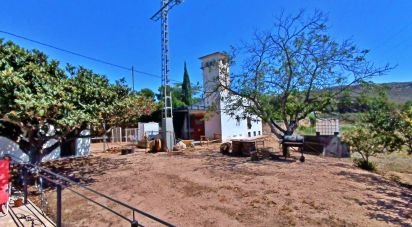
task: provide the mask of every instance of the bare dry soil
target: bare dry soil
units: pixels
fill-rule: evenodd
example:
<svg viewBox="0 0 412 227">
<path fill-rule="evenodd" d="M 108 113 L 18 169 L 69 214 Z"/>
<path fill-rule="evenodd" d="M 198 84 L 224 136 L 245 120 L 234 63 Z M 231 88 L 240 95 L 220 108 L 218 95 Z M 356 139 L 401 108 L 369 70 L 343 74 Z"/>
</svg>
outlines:
<svg viewBox="0 0 412 227">
<path fill-rule="evenodd" d="M 178 226 L 412 226 L 412 189 L 388 180 L 379 175 L 361 170 L 353 166 L 351 160 L 306 155 L 306 162 L 302 163 L 296 161 L 300 154 L 292 154 L 296 159 L 275 158 L 252 161 L 246 157 L 231 157 L 221 155 L 218 151 L 218 144 L 210 145 L 180 152 L 149 154 L 141 150 L 132 154 L 122 155 L 115 150 L 111 152 L 95 152 L 91 157 L 54 164 L 54 170 L 79 179 L 90 187 L 163 219 Z M 130 226 L 130 224 L 66 189 L 63 192 L 63 222 L 65 226 Z M 83 191 L 83 195 L 89 195 L 130 218 L 132 212 Z M 138 215 L 138 222 L 146 226 L 162 226 Z M 49 206 L 53 207 L 55 203 L 55 192 L 48 192 Z"/>
</svg>

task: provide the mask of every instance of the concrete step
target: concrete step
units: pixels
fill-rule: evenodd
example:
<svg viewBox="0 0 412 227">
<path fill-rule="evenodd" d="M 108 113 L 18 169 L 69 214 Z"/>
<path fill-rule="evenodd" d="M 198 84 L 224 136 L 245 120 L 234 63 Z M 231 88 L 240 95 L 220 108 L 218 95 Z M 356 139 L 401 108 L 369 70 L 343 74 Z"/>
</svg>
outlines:
<svg viewBox="0 0 412 227">
<path fill-rule="evenodd" d="M 15 201 L 16 197 L 12 197 L 11 200 L 12 201 L 10 205 L 9 212 L 6 216 L 0 218 L 0 226 L 11 227 L 17 226 L 18 227 L 43 226 L 41 227 L 54 227 L 57 225 L 53 221 L 42 212 L 40 208 L 39 208 L 33 203 L 29 199 L 27 204 L 23 204 L 22 206 L 16 207 L 14 206 L 13 201 Z"/>
</svg>

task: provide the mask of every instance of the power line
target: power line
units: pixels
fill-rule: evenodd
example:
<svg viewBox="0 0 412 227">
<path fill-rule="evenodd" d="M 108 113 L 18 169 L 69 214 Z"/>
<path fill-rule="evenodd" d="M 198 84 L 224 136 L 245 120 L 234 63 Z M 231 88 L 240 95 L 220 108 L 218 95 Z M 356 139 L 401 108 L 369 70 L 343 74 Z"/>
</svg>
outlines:
<svg viewBox="0 0 412 227">
<path fill-rule="evenodd" d="M 375 45 L 373 49 L 382 49 L 383 46 L 386 46 L 384 45 L 389 43 L 388 42 L 393 40 L 395 38 L 399 37 L 398 35 L 405 31 L 407 29 L 412 25 L 412 21 L 411 21 L 400 28 L 400 29 L 393 33 L 393 34 L 382 41 L 377 45 Z"/>
<path fill-rule="evenodd" d="M 118 68 L 123 70 L 136 72 L 137 73 L 152 77 L 161 78 L 161 76 L 155 74 L 142 71 L 134 69 L 133 67 L 128 67 L 124 66 L 104 60 L 99 59 L 94 57 L 92 57 L 79 53 L 69 50 L 52 45 L 23 36 L 19 35 L 9 32 L 1 30 L 0 29 L 0 33 L 6 34 L 15 37 L 31 42 L 44 46 L 63 52 L 80 57 L 93 61 L 103 64 Z M 172 81 L 179 82 L 181 81 L 173 80 Z"/>
</svg>

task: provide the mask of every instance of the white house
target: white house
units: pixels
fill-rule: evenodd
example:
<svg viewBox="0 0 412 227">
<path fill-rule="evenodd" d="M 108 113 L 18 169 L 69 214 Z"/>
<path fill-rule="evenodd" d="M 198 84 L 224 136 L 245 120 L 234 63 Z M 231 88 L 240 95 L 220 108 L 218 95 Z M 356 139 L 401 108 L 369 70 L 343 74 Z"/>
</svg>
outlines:
<svg viewBox="0 0 412 227">
<path fill-rule="evenodd" d="M 205 117 L 204 128 L 204 133 L 206 137 L 212 138 L 220 134 L 222 141 L 226 141 L 237 138 L 235 139 L 254 137 L 262 135 L 262 120 L 255 121 L 251 121 L 251 119 L 260 119 L 255 116 L 245 119 L 233 117 L 226 113 L 226 105 L 225 101 L 222 101 L 222 97 L 228 96 L 228 92 L 222 89 L 218 90 L 216 89 L 219 82 L 229 85 L 230 84 L 229 71 L 229 66 L 227 57 L 224 53 L 216 52 L 215 53 L 209 54 L 199 58 L 201 61 L 201 68 L 203 71 L 203 85 L 205 96 L 204 102 L 206 107 L 209 107 L 213 105 L 216 107 L 216 112 Z M 242 112 L 240 112 L 234 116 L 242 116 Z"/>
</svg>

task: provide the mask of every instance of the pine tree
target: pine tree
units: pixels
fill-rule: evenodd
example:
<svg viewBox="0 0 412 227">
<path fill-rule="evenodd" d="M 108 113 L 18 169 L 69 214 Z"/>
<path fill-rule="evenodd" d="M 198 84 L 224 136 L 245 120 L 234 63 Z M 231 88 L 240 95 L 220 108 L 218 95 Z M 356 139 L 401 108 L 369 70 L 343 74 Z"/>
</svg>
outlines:
<svg viewBox="0 0 412 227">
<path fill-rule="evenodd" d="M 186 65 L 186 61 L 184 64 L 184 76 L 182 86 L 182 101 L 188 106 L 192 104 L 192 89 L 189 76 Z"/>
</svg>

